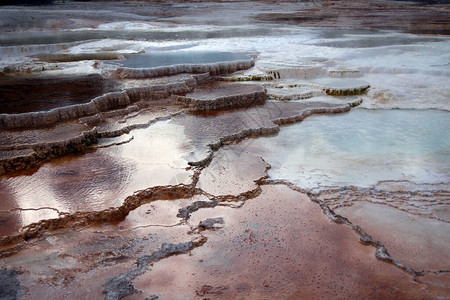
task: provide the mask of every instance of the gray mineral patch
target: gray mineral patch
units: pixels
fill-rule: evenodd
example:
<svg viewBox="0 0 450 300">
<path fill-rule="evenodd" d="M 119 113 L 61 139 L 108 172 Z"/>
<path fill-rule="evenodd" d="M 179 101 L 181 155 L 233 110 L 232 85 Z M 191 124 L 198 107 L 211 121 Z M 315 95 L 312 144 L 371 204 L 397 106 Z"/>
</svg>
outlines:
<svg viewBox="0 0 450 300">
<path fill-rule="evenodd" d="M 17 276 L 21 273 L 16 270 L 0 269 L 0 300 L 10 300 L 21 299 L 24 295 L 26 291 L 25 287 L 21 286 Z"/>
<path fill-rule="evenodd" d="M 221 224 L 224 224 L 224 221 L 222 217 L 217 217 L 215 218 L 209 218 L 205 220 L 200 222 L 198 226 L 201 229 L 215 229 L 221 227 L 220 223 Z"/>
<path fill-rule="evenodd" d="M 131 282 L 138 276 L 145 272 L 148 266 L 164 258 L 174 255 L 185 253 L 195 247 L 194 242 L 188 242 L 184 243 L 176 244 L 163 243 L 161 249 L 151 254 L 140 257 L 137 261 L 137 268 L 121 274 L 115 277 L 111 278 L 105 283 L 105 287 L 103 292 L 106 300 L 112 300 L 121 299 L 126 296 L 137 292 Z M 154 297 L 149 299 L 155 299 Z"/>
</svg>

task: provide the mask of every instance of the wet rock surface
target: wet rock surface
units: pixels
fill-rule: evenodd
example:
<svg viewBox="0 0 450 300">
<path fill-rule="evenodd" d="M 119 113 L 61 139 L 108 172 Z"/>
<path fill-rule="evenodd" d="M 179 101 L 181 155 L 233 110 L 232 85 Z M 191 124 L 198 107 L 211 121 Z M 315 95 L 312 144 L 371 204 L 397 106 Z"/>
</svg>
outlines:
<svg viewBox="0 0 450 300">
<path fill-rule="evenodd" d="M 131 281 L 142 273 L 150 265 L 160 260 L 168 257 L 174 255 L 186 253 L 187 251 L 192 250 L 195 246 L 195 242 L 185 242 L 187 243 L 175 244 L 163 244 L 160 250 L 148 255 L 140 257 L 137 261 L 137 268 L 110 279 L 105 284 L 105 288 L 103 292 L 106 296 L 104 298 L 110 300 L 115 299 L 119 299 L 137 292 L 137 290 L 131 285 L 130 281 Z"/>
<path fill-rule="evenodd" d="M 96 74 L 97 75 L 79 76 L 51 77 L 43 78 L 40 76 L 9 76 L 0 80 L 0 103 L 1 107 L 0 114 L 13 114 L 49 110 L 53 108 L 88 102 L 92 99 L 108 92 L 114 91 L 117 82 L 104 78 Z"/>
<path fill-rule="evenodd" d="M 338 214 L 347 218 L 353 223 L 357 224 L 369 232 L 374 240 L 382 241 L 389 250 L 390 254 L 418 272 L 427 271 L 448 270 L 449 266 L 445 257 L 449 247 L 446 242 L 446 236 L 449 231 L 447 214 L 443 212 L 448 206 L 448 187 L 441 191 L 437 185 L 435 190 L 428 190 L 424 187 L 416 186 L 416 191 L 412 190 L 404 191 L 372 189 L 354 189 L 338 191 L 323 191 L 317 194 L 316 199 L 324 202 Z"/>
<path fill-rule="evenodd" d="M 215 196 L 224 195 L 238 195 L 242 193 L 256 189 L 258 180 L 266 176 L 266 170 L 270 167 L 260 157 L 246 153 L 245 148 L 240 151 L 230 151 L 229 147 L 226 146 L 216 152 L 213 159 L 207 168 L 205 168 L 199 177 L 198 186 L 204 191 Z"/>
<path fill-rule="evenodd" d="M 330 299 L 442 299 L 450 297 L 448 233 L 449 210 L 448 111 L 448 47 L 446 5 L 388 1 L 288 1 L 157 3 L 90 3 L 67 2 L 47 7 L 2 7 L 0 41 L 0 183 L 0 299 Z"/>
<path fill-rule="evenodd" d="M 374 249 L 357 243 L 358 238 L 349 227 L 333 225 L 322 213 L 320 209 L 303 194 L 291 190 L 284 186 L 262 186 L 262 193 L 257 197 L 246 201 L 242 207 L 235 209 L 222 207 L 213 209 L 206 209 L 193 213 L 190 220 L 194 224 L 205 218 L 221 215 L 225 222 L 224 228 L 214 231 L 202 231 L 208 240 L 204 245 L 192 251 L 192 257 L 178 256 L 162 261 L 153 267 L 152 271 L 143 274 L 134 280 L 133 285 L 145 294 L 157 294 L 165 298 L 175 297 L 182 292 L 189 298 L 205 297 L 226 298 L 244 297 L 249 298 L 272 297 L 288 298 L 303 297 L 321 298 L 326 297 L 373 297 L 428 298 L 422 286 L 415 284 L 414 291 L 406 292 L 395 291 L 396 287 L 403 291 L 401 285 L 410 285 L 411 276 L 400 270 L 384 272 L 393 267 L 381 261 L 370 259 L 374 254 Z"/>
<path fill-rule="evenodd" d="M 222 217 L 218 217 L 214 218 L 209 218 L 199 223 L 198 228 L 203 230 L 212 229 L 216 229 L 221 225 L 219 224 L 224 224 L 224 221 Z"/>
<path fill-rule="evenodd" d="M 229 109 L 243 107 L 249 107 L 264 104 L 266 99 L 266 94 L 263 87 L 255 85 L 224 84 L 216 81 L 215 83 L 204 85 L 185 95 L 176 97 L 178 102 L 188 106 L 193 110 L 204 111 L 209 111 L 225 109 Z"/>
</svg>

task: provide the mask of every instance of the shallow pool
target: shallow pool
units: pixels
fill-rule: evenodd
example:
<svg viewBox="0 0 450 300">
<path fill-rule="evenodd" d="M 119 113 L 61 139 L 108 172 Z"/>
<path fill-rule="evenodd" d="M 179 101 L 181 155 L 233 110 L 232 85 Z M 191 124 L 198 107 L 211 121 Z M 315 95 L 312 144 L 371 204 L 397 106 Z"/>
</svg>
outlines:
<svg viewBox="0 0 450 300">
<path fill-rule="evenodd" d="M 288 180 L 303 188 L 311 188 L 321 186 L 341 186 L 346 185 L 369 186 L 383 180 L 408 180 L 420 183 L 450 182 L 450 112 L 436 110 L 373 110 L 357 109 L 348 113 L 332 116 L 313 116 L 301 123 L 282 128 L 281 132 L 276 136 L 245 141 L 246 149 L 262 156 L 272 167 L 269 173 L 273 178 Z"/>
<path fill-rule="evenodd" d="M 164 66 L 194 64 L 204 64 L 233 61 L 248 60 L 252 59 L 248 55 L 237 53 L 214 51 L 164 51 L 162 52 L 157 52 L 127 56 L 125 60 L 118 62 L 121 66 L 131 68 L 152 68 Z"/>
</svg>

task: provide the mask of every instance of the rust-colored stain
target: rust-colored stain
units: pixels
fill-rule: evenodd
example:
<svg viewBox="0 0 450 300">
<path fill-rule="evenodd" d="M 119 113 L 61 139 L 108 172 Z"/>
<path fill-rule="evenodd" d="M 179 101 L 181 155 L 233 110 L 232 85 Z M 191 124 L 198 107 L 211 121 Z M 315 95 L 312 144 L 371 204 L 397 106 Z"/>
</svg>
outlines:
<svg viewBox="0 0 450 300">
<path fill-rule="evenodd" d="M 134 286 L 148 294 L 158 294 L 169 298 L 182 294 L 189 298 L 199 294 L 218 299 L 322 299 L 326 298 L 341 299 L 367 298 L 426 299 L 430 298 L 423 285 L 414 282 L 414 278 L 401 270 L 374 258 L 374 248 L 357 243 L 359 238 L 348 226 L 332 224 L 323 214 L 319 207 L 310 201 L 306 195 L 291 190 L 285 186 L 262 186 L 262 195 L 248 201 L 239 209 L 222 208 L 208 209 L 192 214 L 191 224 L 207 217 L 223 216 L 226 225 L 218 231 L 208 231 L 203 234 L 209 239 L 205 245 L 192 251 L 192 255 L 175 256 L 155 264 L 151 270 L 134 281 Z M 131 299 L 139 299 L 131 295 Z"/>
</svg>

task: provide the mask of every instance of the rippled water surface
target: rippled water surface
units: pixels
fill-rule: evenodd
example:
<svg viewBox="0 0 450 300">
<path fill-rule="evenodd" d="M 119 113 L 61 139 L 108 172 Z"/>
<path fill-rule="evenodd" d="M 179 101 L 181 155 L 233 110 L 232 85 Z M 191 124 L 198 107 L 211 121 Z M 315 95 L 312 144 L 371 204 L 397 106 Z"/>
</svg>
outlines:
<svg viewBox="0 0 450 300">
<path fill-rule="evenodd" d="M 60 211 L 74 212 L 78 211 L 101 210 L 116 206 L 120 206 L 125 198 L 137 191 L 153 186 L 169 184 L 189 183 L 191 172 L 186 170 L 187 163 L 183 156 L 191 150 L 187 140 L 183 133 L 183 128 L 165 121 L 145 129 L 135 130 L 133 134 L 134 140 L 121 146 L 113 146 L 81 155 L 62 158 L 45 165 L 34 172 L 8 178 L 4 176 L 0 178 L 0 194 L 3 198 L 3 209 L 12 209 L 16 208 L 35 209 L 43 207 L 50 207 Z M 19 223 L 26 225 L 39 220 L 43 216 L 36 215 L 22 215 L 22 219 Z"/>
<path fill-rule="evenodd" d="M 98 75 L 91 75 L 89 76 L 49 76 L 45 77 L 33 76 L 17 76 L 0 80 L 0 113 L 8 113 L 8 114 L 50 110 L 55 108 L 89 102 L 96 97 L 115 90 L 113 81 L 105 79 Z"/>
</svg>

